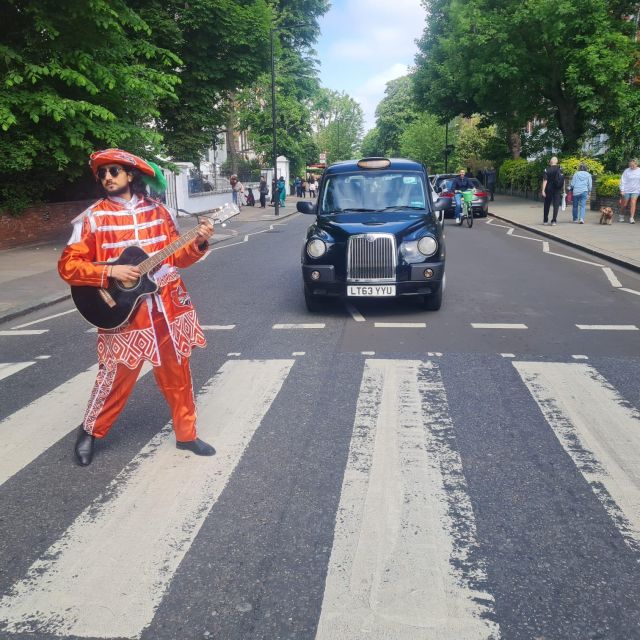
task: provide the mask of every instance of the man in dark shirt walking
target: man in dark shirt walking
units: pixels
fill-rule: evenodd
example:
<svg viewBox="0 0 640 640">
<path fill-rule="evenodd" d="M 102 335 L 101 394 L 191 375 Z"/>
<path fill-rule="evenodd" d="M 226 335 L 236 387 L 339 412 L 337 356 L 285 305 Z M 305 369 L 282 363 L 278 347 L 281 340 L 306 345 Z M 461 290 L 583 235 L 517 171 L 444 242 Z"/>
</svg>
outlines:
<svg viewBox="0 0 640 640">
<path fill-rule="evenodd" d="M 554 156 L 549 160 L 549 165 L 544 171 L 541 193 L 544 199 L 543 216 L 543 224 L 548 225 L 549 208 L 553 205 L 553 216 L 551 222 L 552 227 L 556 225 L 558 212 L 560 206 L 564 184 L 564 175 L 561 168 L 558 164 L 558 158 Z"/>
</svg>

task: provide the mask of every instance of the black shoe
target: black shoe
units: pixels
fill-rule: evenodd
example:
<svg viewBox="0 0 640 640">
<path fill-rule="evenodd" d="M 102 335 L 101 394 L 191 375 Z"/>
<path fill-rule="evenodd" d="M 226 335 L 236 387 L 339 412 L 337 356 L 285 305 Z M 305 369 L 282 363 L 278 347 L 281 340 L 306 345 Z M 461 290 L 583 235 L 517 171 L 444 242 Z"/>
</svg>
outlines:
<svg viewBox="0 0 640 640">
<path fill-rule="evenodd" d="M 74 449 L 76 459 L 81 466 L 88 466 L 91 462 L 93 457 L 95 437 L 87 432 L 85 430 L 83 424 L 79 428 L 76 443 Z"/>
<path fill-rule="evenodd" d="M 176 441 L 176 448 L 182 450 L 187 450 L 199 456 L 213 456 L 217 451 L 210 445 L 196 437 L 196 440 L 184 442 Z"/>
</svg>

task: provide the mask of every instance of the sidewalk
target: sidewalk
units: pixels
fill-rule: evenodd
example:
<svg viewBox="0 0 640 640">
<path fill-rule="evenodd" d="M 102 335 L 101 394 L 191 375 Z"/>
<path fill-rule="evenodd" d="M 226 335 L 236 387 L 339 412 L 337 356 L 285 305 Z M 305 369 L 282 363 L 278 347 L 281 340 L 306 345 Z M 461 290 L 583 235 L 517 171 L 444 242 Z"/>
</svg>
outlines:
<svg viewBox="0 0 640 640">
<path fill-rule="evenodd" d="M 62 236 L 53 241 L 21 246 L 12 249 L 0 250 L 0 322 L 13 319 L 32 311 L 70 298 L 69 286 L 59 277 L 57 270 L 57 261 L 71 233 L 71 226 Z M 266 210 L 259 207 L 243 207 L 241 213 L 233 218 L 231 222 L 240 221 L 245 222 L 266 221 L 278 222 L 296 213 L 296 198 L 289 197 L 278 218 L 274 214 L 274 208 L 267 206 Z M 211 244 L 216 244 L 233 236 L 218 226 Z M 179 218 L 183 233 L 195 224 L 195 219 L 187 218 Z"/>
<path fill-rule="evenodd" d="M 607 259 L 640 273 L 640 224 L 631 225 L 627 222 L 618 222 L 616 216 L 611 226 L 599 224 L 600 212 L 587 210 L 584 225 L 572 223 L 572 215 L 570 205 L 565 211 L 559 210 L 557 226 L 543 226 L 543 203 L 534 201 L 501 195 L 495 195 L 495 201 L 490 203 L 490 215 L 543 236 L 586 251 L 596 256 Z"/>
</svg>

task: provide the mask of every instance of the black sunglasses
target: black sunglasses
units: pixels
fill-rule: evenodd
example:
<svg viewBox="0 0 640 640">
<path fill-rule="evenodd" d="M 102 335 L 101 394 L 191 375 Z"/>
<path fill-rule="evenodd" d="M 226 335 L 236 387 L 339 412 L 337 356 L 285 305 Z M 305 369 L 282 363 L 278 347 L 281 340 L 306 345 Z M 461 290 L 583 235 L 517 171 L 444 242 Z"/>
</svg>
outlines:
<svg viewBox="0 0 640 640">
<path fill-rule="evenodd" d="M 97 175 L 100 180 L 104 180 L 107 176 L 107 172 L 113 177 L 117 177 L 124 169 L 118 166 L 113 166 L 109 167 L 102 167 L 97 170 Z"/>
</svg>

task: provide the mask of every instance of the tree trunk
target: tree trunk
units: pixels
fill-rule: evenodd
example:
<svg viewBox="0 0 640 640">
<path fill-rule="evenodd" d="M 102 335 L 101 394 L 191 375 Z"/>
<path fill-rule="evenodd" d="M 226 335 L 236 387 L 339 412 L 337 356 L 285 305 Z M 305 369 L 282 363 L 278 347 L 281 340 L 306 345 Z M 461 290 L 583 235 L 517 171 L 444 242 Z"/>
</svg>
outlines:
<svg viewBox="0 0 640 640">
<path fill-rule="evenodd" d="M 237 174 L 239 169 L 238 160 L 238 152 L 236 147 L 235 134 L 236 124 L 233 109 L 230 109 L 227 119 L 226 142 L 227 158 L 232 174 Z"/>
<path fill-rule="evenodd" d="M 512 159 L 516 159 L 520 158 L 522 149 L 521 136 L 519 131 L 509 133 L 508 142 L 509 147 L 512 157 Z"/>
</svg>

